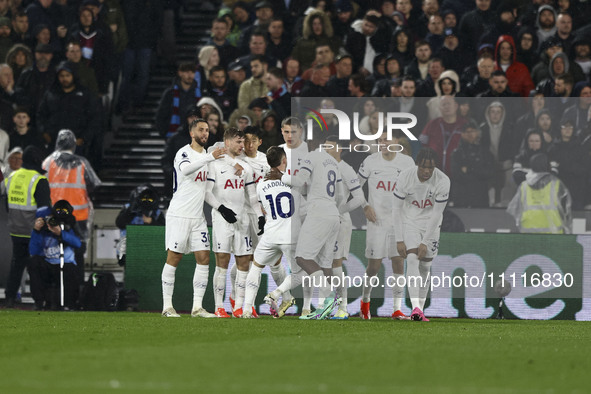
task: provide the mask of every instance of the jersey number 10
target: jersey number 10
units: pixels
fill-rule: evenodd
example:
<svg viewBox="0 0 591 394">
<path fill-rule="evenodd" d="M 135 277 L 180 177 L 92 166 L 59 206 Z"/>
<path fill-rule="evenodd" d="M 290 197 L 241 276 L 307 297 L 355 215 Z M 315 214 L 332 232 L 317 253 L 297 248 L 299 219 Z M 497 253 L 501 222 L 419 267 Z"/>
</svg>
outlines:
<svg viewBox="0 0 591 394">
<path fill-rule="evenodd" d="M 264 196 L 269 203 L 271 212 L 271 216 L 273 220 L 277 219 L 277 215 L 282 218 L 288 218 L 292 216 L 294 212 L 294 203 L 293 198 L 291 194 L 287 192 L 282 192 L 276 195 L 274 200 L 271 194 Z M 282 198 L 287 198 L 289 202 L 289 210 L 286 214 L 283 210 L 281 203 Z"/>
</svg>

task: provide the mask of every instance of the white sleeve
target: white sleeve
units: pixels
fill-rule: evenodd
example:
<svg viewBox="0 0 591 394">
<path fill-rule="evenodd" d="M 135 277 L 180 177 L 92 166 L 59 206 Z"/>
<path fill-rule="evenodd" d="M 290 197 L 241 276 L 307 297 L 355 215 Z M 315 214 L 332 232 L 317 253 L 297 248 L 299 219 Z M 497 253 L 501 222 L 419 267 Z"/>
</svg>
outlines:
<svg viewBox="0 0 591 394">
<path fill-rule="evenodd" d="M 427 240 L 432 238 L 439 225 L 440 220 L 444 210 L 447 204 L 447 201 L 441 202 L 436 201 L 433 207 L 432 214 L 427 223 L 427 229 L 425 235 L 423 239 Z"/>
<path fill-rule="evenodd" d="M 406 193 L 403 189 L 402 183 L 400 178 L 399 178 L 393 193 L 395 198 L 393 199 L 392 220 L 394 224 L 396 241 L 399 242 L 404 242 L 403 221 L 403 212 L 402 210 L 405 198 L 406 198 Z"/>
<path fill-rule="evenodd" d="M 215 175 L 210 173 L 208 175 L 206 189 L 205 199 L 206 203 L 212 207 L 214 209 L 218 209 L 221 204 L 214 195 L 213 193 L 213 189 L 215 185 Z"/>
<path fill-rule="evenodd" d="M 366 201 L 362 191 L 361 186 L 356 186 L 355 188 L 349 191 L 353 198 L 344 204 L 340 205 L 339 210 L 341 214 L 352 211 L 353 210 L 360 206 L 364 206 L 368 205 Z"/>
<path fill-rule="evenodd" d="M 257 191 L 257 186 L 254 181 L 252 168 L 248 167 L 249 175 L 246 179 L 245 187 L 246 191 L 249 201 L 250 206 L 252 207 L 258 217 L 263 216 L 260 204 L 258 200 Z"/>
<path fill-rule="evenodd" d="M 183 175 L 187 176 L 199 170 L 210 162 L 214 161 L 215 159 L 211 153 L 204 155 L 200 155 L 198 159 L 192 162 L 188 158 L 184 158 L 180 162 L 178 166 L 180 171 Z"/>
<path fill-rule="evenodd" d="M 300 188 L 304 186 L 310 178 L 312 171 L 310 168 L 302 166 L 295 175 L 291 175 L 285 174 L 282 176 L 281 181 L 287 185 L 294 187 Z"/>
</svg>

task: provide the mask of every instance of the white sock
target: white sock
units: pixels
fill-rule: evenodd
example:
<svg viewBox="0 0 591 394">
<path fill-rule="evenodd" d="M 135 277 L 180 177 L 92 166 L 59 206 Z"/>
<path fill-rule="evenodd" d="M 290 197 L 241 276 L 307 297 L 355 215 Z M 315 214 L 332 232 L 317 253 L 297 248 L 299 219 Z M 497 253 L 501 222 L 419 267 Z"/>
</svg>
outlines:
<svg viewBox="0 0 591 394">
<path fill-rule="evenodd" d="M 312 310 L 311 309 L 311 301 L 313 294 L 314 287 L 302 284 L 303 296 L 303 304 L 302 309 Z M 303 276 L 303 272 L 302 270 L 302 274 Z M 293 279 L 292 277 L 292 281 L 293 283 Z"/>
<path fill-rule="evenodd" d="M 339 304 L 339 309 L 346 311 L 348 303 L 347 300 L 348 289 L 344 280 L 344 275 L 342 266 L 340 267 L 333 268 L 333 276 L 338 277 L 340 282 L 340 286 L 336 289 L 337 293 L 342 299 L 340 306 Z"/>
<path fill-rule="evenodd" d="M 236 286 L 237 266 L 235 262 L 232 267 L 230 269 L 230 275 L 231 287 L 230 298 L 234 300 L 236 299 Z"/>
<path fill-rule="evenodd" d="M 271 274 L 277 286 L 280 286 L 285 280 L 287 276 L 286 273 L 285 269 L 281 263 L 278 264 L 270 267 Z M 283 300 L 290 300 L 292 297 L 289 291 L 289 290 L 285 292 L 284 292 L 282 296 Z"/>
<path fill-rule="evenodd" d="M 366 303 L 371 301 L 371 293 L 373 289 L 372 282 L 371 280 L 372 276 L 367 276 L 367 278 L 364 282 L 362 293 L 362 301 Z"/>
<path fill-rule="evenodd" d="M 393 273 L 393 280 L 394 282 L 392 287 L 393 297 L 394 311 L 397 311 L 401 309 L 402 300 L 404 296 L 404 287 L 397 284 L 399 283 L 403 283 L 404 278 L 404 274 Z"/>
<path fill-rule="evenodd" d="M 216 310 L 224 307 L 223 303 L 226 281 L 227 269 L 216 266 L 215 272 L 214 273 L 213 280 L 214 298 Z"/>
<path fill-rule="evenodd" d="M 261 278 L 262 268 L 252 265 L 250 269 L 246 278 L 246 285 L 244 301 L 243 311 L 250 311 L 254 304 L 255 298 L 258 292 Z"/>
<path fill-rule="evenodd" d="M 296 273 L 293 273 L 289 274 L 283 282 L 276 290 L 282 294 L 295 288 L 301 285 L 302 283 L 302 275 L 303 277 L 305 271 L 301 270 Z"/>
<path fill-rule="evenodd" d="M 235 310 L 242 308 L 244 303 L 245 295 L 246 280 L 248 273 L 248 271 L 237 270 L 236 281 L 236 286 Z"/>
<path fill-rule="evenodd" d="M 432 261 L 426 262 L 420 260 L 419 267 L 420 274 L 423 279 L 423 286 L 419 289 L 420 306 L 421 310 L 424 310 L 424 306 L 427 296 L 429 290 L 431 277 L 430 276 L 430 272 Z"/>
<path fill-rule="evenodd" d="M 327 282 L 325 274 L 322 270 L 318 270 L 310 275 L 311 280 L 311 284 L 318 290 L 319 303 L 318 303 L 317 307 L 322 307 L 325 299 L 330 293 L 330 284 Z"/>
<path fill-rule="evenodd" d="M 173 308 L 172 302 L 172 298 L 174 290 L 175 277 L 176 267 L 165 263 L 163 268 L 161 277 L 162 283 L 163 305 L 163 311 L 169 308 Z"/>
<path fill-rule="evenodd" d="M 193 306 L 192 310 L 197 310 L 202 308 L 202 303 L 203 299 L 207 286 L 208 282 L 209 270 L 209 265 L 204 265 L 196 264 L 193 280 L 193 287 L 194 291 L 193 298 Z"/>
<path fill-rule="evenodd" d="M 421 309 L 419 291 L 419 287 L 421 281 L 421 277 L 419 267 L 419 260 L 416 254 L 412 253 L 407 256 L 407 286 L 412 305 L 412 309 L 417 308 Z"/>
</svg>

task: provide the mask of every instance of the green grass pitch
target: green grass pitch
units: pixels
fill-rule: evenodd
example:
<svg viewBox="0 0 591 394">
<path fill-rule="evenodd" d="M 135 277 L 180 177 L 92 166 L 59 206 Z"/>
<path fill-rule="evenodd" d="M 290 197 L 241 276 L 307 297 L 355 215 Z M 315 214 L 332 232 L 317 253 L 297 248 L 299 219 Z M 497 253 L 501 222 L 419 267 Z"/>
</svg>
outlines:
<svg viewBox="0 0 591 394">
<path fill-rule="evenodd" d="M 355 318 L 345 321 L 299 321 L 292 317 L 276 320 L 266 316 L 254 320 L 224 319 L 196 319 L 185 315 L 177 319 L 164 319 L 158 313 L 46 312 L 0 310 L 0 393 L 86 393 L 105 392 L 136 393 L 276 393 L 281 392 L 366 393 L 588 393 L 591 389 L 590 359 L 591 324 L 587 322 L 561 321 L 514 321 L 447 319 L 433 319 L 428 323 L 379 319 L 365 321 Z"/>
</svg>

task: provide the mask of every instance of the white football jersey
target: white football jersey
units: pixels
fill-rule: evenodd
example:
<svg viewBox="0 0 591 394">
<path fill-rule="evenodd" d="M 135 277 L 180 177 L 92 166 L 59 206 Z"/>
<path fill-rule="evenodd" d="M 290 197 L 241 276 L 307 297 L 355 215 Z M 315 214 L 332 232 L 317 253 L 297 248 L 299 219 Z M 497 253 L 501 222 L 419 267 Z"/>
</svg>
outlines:
<svg viewBox="0 0 591 394">
<path fill-rule="evenodd" d="M 450 185 L 450 181 L 449 177 L 436 167 L 430 179 L 424 182 L 420 181 L 417 174 L 418 168 L 416 165 L 403 171 L 398 178 L 393 195 L 398 198 L 404 199 L 403 214 L 405 226 L 409 226 L 423 231 L 427 231 L 426 225 L 431 216 L 435 202 L 446 203 L 449 197 Z M 438 224 L 440 226 L 442 219 L 442 214 Z"/>
<path fill-rule="evenodd" d="M 308 186 L 307 203 L 308 215 L 313 211 L 317 212 L 325 209 L 324 214 L 334 213 L 336 209 L 337 199 L 337 195 L 339 192 L 340 182 L 342 182 L 338 164 L 336 160 L 326 152 L 315 151 L 310 153 L 302 160 L 299 172 L 293 178 L 292 184 L 299 185 L 303 176 L 303 172 L 309 172 L 309 179 L 305 181 Z"/>
<path fill-rule="evenodd" d="M 238 158 L 250 165 L 254 172 L 254 180 L 256 184 L 263 179 L 266 174 L 270 171 L 270 167 L 267 161 L 266 154 L 258 151 L 256 153 L 256 157 L 252 158 L 243 153 Z"/>
<path fill-rule="evenodd" d="M 292 193 L 292 188 L 279 180 L 273 180 L 265 181 L 263 180 L 257 184 L 257 196 L 264 210 L 266 219 L 263 236 L 270 244 L 289 244 L 296 243 L 299 232 L 300 224 L 298 209 L 299 209 L 299 193 Z"/>
<path fill-rule="evenodd" d="M 309 152 L 308 150 L 308 146 L 306 142 L 302 142 L 297 148 L 293 149 L 288 148 L 285 143 L 278 146 L 283 148 L 286 152 L 287 166 L 286 173 L 289 175 L 295 175 L 298 171 L 302 161 Z"/>
<path fill-rule="evenodd" d="M 189 144 L 178 150 L 175 156 L 173 171 L 173 195 L 167 213 L 168 215 L 189 218 L 203 218 L 203 205 L 205 197 L 208 168 L 208 163 L 215 160 L 213 156 L 204 151 L 200 153 L 191 148 Z M 204 163 L 198 170 L 188 175 L 183 175 L 181 170 L 184 166 L 196 163 L 200 162 Z"/>
<path fill-rule="evenodd" d="M 246 214 L 250 204 L 246 189 L 250 185 L 254 185 L 254 174 L 252 168 L 244 161 L 236 159 L 236 162 L 241 165 L 244 169 L 240 175 L 235 175 L 236 169 L 226 161 L 216 161 L 209 164 L 207 180 L 213 183 L 212 193 L 220 203 L 234 211 L 237 215 Z"/>
<path fill-rule="evenodd" d="M 377 152 L 369 156 L 365 159 L 360 167 L 358 175 L 368 182 L 369 205 L 374 208 L 379 221 L 385 221 L 389 222 L 391 220 L 393 200 L 393 193 L 400 173 L 407 168 L 415 166 L 413 159 L 411 157 L 401 153 L 397 153 L 393 160 L 385 160 L 381 152 Z"/>
</svg>

